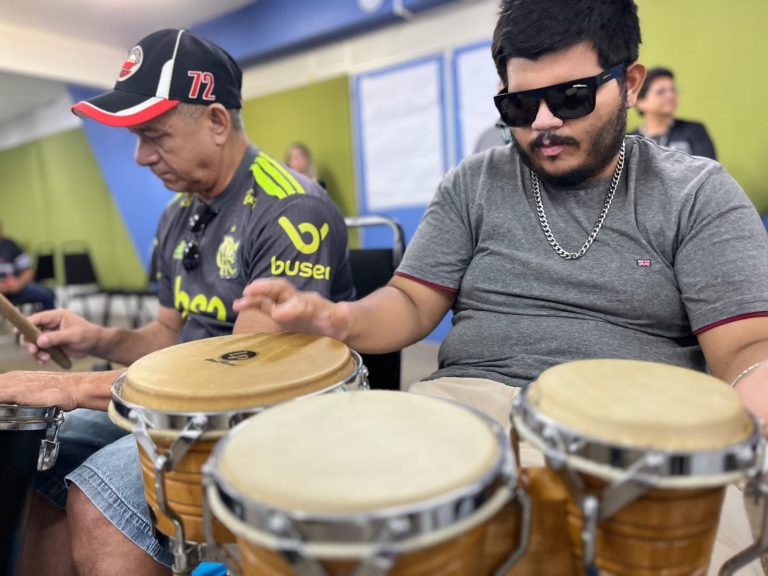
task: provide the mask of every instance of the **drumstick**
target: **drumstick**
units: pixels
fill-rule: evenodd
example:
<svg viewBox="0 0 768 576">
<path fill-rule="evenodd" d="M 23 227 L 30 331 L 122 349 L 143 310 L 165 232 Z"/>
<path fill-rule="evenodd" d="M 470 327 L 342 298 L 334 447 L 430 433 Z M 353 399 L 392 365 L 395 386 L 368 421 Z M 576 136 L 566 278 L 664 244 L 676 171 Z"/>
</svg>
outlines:
<svg viewBox="0 0 768 576">
<path fill-rule="evenodd" d="M 35 343 L 40 335 L 41 331 L 23 315 L 18 310 L 4 295 L 0 293 L 0 314 L 15 326 L 28 342 Z M 69 357 L 65 354 L 61 348 L 57 346 L 44 349 L 40 349 L 50 354 L 51 358 L 61 367 L 65 369 L 71 368 L 72 363 Z"/>
</svg>

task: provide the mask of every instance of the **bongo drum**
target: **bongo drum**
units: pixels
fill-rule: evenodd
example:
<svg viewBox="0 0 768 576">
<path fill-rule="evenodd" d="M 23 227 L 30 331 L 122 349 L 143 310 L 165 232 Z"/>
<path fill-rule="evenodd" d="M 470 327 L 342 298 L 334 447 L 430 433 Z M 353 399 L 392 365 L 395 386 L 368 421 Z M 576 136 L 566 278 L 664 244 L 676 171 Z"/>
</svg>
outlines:
<svg viewBox="0 0 768 576">
<path fill-rule="evenodd" d="M 526 495 L 517 488 L 515 461 L 503 428 L 484 415 L 465 406 L 445 400 L 393 391 L 373 391 L 311 398 L 281 405 L 236 427 L 216 447 L 205 469 L 206 500 L 210 513 L 236 535 L 241 559 L 228 558 L 232 572 L 249 576 L 303 574 L 387 574 L 400 576 L 505 574 L 525 546 L 529 518 Z M 207 535 L 212 543 L 216 535 L 209 529 Z"/>
<path fill-rule="evenodd" d="M 175 570 L 182 572 L 203 558 L 202 502 L 201 469 L 215 443 L 234 425 L 268 407 L 296 397 L 367 387 L 367 374 L 359 356 L 340 342 L 329 338 L 296 334 L 251 334 L 218 337 L 181 344 L 154 352 L 137 361 L 114 383 L 109 413 L 114 423 L 133 432 L 138 444 L 146 497 L 156 530 L 173 539 Z M 218 529 L 217 536 L 225 541 L 233 539 L 224 529 Z"/>
<path fill-rule="evenodd" d="M 0 573 L 10 575 L 15 574 L 21 550 L 26 518 L 36 472 L 49 469 L 54 465 L 58 454 L 58 429 L 63 420 L 63 413 L 55 407 L 36 407 L 0 404 L 0 454 L 2 454 L 2 474 L 0 474 L 0 493 L 3 499 L 2 513 L 0 513 Z"/>
<path fill-rule="evenodd" d="M 706 574 L 714 543 L 726 485 L 759 474 L 764 448 L 759 422 L 746 411 L 736 393 L 725 383 L 708 375 L 681 368 L 647 362 L 620 360 L 586 360 L 563 364 L 546 370 L 515 401 L 512 411 L 514 425 L 520 435 L 544 453 L 548 465 L 564 482 L 570 494 L 566 515 L 574 554 L 590 572 L 631 576 Z"/>
</svg>

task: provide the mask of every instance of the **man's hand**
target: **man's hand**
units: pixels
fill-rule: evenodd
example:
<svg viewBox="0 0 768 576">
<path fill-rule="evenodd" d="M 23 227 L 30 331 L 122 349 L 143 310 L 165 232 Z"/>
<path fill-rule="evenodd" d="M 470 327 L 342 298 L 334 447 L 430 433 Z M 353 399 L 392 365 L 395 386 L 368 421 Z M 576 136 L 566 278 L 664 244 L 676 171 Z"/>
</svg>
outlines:
<svg viewBox="0 0 768 576">
<path fill-rule="evenodd" d="M 48 362 L 51 356 L 44 349 L 59 345 L 68 356 L 79 358 L 92 354 L 96 355 L 97 349 L 104 334 L 104 328 L 89 322 L 65 309 L 57 309 L 37 313 L 27 318 L 43 332 L 36 342 L 23 342 L 28 351 L 41 361 Z"/>
<path fill-rule="evenodd" d="M 331 337 L 342 341 L 347 338 L 350 326 L 350 310 L 346 302 L 334 303 L 314 293 L 297 291 L 291 283 L 283 279 L 261 279 L 253 282 L 245 288 L 242 298 L 234 302 L 233 308 L 237 313 L 247 309 L 257 309 L 273 320 L 282 331 L 315 334 Z"/>
<path fill-rule="evenodd" d="M 78 407 L 79 401 L 76 388 L 69 374 L 54 372 L 41 372 L 13 371 L 0 374 L 0 403 L 9 403 L 30 406 L 55 406 L 65 411 L 70 411 Z"/>
</svg>

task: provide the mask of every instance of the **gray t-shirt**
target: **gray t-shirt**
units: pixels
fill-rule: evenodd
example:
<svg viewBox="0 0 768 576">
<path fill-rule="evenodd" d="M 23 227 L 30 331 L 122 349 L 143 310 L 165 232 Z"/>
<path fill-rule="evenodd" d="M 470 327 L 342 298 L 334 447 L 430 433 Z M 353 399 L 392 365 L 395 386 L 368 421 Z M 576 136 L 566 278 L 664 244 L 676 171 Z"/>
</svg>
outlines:
<svg viewBox="0 0 768 576">
<path fill-rule="evenodd" d="M 605 223 L 591 248 L 578 260 L 567 261 L 556 254 L 544 236 L 535 207 L 529 170 L 523 165 L 513 147 L 494 148 L 465 160 L 445 177 L 425 215 L 397 273 L 455 294 L 453 326 L 440 348 L 439 370 L 431 376 L 487 377 L 510 385 L 525 385 L 549 366 L 580 358 L 624 358 L 654 361 L 702 370 L 705 362 L 694 334 L 740 316 L 765 315 L 768 310 L 768 245 L 764 228 L 753 206 L 739 186 L 717 162 L 661 147 L 645 139 L 628 136 L 626 165 Z M 542 196 L 547 217 L 556 240 L 568 251 L 578 251 L 596 222 L 610 185 L 610 178 L 573 188 L 557 189 L 542 183 Z"/>
<path fill-rule="evenodd" d="M 205 226 L 195 232 L 190 225 L 190 217 L 203 211 L 205 205 L 194 195 L 178 194 L 165 210 L 159 224 L 155 252 L 157 259 L 160 304 L 180 310 L 185 322 L 179 337 L 180 342 L 231 333 L 236 316 L 232 309 L 233 301 L 241 296 L 245 286 L 256 278 L 284 276 L 300 289 L 315 291 L 332 300 L 350 300 L 355 295 L 347 253 L 347 230 L 341 214 L 322 188 L 307 178 L 276 162 L 254 147 L 250 147 L 225 191 L 207 205 L 216 213 Z M 199 249 L 199 266 L 188 271 L 184 266 L 184 250 L 192 243 Z"/>
</svg>

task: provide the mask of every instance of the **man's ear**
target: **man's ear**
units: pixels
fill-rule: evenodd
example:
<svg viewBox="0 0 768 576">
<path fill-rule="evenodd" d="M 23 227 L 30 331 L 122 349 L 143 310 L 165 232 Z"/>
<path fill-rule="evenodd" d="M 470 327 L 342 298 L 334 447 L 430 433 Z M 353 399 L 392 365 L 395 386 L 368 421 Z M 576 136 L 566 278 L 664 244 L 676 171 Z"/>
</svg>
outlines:
<svg viewBox="0 0 768 576">
<path fill-rule="evenodd" d="M 631 108 L 636 104 L 637 96 L 644 82 L 646 74 L 646 67 L 643 65 L 636 62 L 628 66 L 625 76 L 625 80 L 627 88 L 626 93 L 626 107 Z"/>
<path fill-rule="evenodd" d="M 225 107 L 219 103 L 215 103 L 208 106 L 206 110 L 206 118 L 209 124 L 215 143 L 219 145 L 223 145 L 227 141 L 231 127 L 231 119 L 229 113 Z"/>
</svg>

